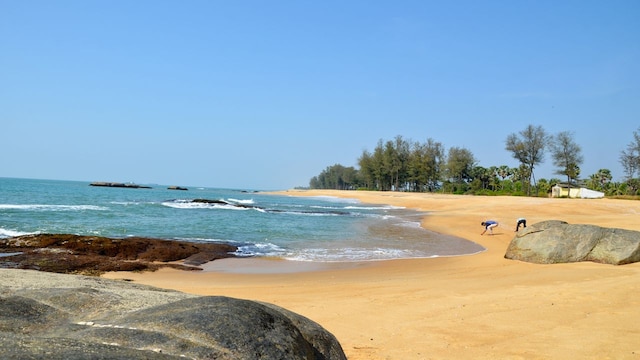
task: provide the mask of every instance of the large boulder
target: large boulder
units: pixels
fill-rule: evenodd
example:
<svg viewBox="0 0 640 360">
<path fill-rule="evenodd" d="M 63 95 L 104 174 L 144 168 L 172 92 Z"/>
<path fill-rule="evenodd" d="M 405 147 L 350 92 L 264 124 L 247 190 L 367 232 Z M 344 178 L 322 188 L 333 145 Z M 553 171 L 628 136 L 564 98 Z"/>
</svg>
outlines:
<svg viewBox="0 0 640 360">
<path fill-rule="evenodd" d="M 336 338 L 318 324 L 302 316 L 274 305 L 219 296 L 197 296 L 119 281 L 73 275 L 64 275 L 23 270 L 1 269 L 0 274 L 0 351 L 3 359 L 245 359 L 346 359 L 342 349 Z"/>
<path fill-rule="evenodd" d="M 605 228 L 593 225 L 573 224 L 556 220 L 551 220 L 538 223 L 519 231 L 509 245 L 504 258 L 542 264 L 588 261 L 618 265 L 626 264 L 640 261 L 640 232 L 629 230 L 613 228 Z"/>
</svg>

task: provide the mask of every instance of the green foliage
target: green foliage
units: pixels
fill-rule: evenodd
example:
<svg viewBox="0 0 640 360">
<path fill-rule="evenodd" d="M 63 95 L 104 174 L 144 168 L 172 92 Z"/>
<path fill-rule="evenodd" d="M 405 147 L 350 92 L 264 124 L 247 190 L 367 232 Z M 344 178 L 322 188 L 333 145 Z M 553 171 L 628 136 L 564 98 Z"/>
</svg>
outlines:
<svg viewBox="0 0 640 360">
<path fill-rule="evenodd" d="M 626 149 L 621 152 L 620 158 L 620 162 L 624 169 L 625 173 L 627 179 L 632 179 L 640 170 L 640 127 L 638 130 L 633 132 L 633 140 L 628 144 Z"/>
<path fill-rule="evenodd" d="M 551 148 L 558 174 L 567 176 L 568 182 L 604 192 L 606 196 L 624 196 L 633 198 L 640 195 L 640 179 L 631 177 L 623 182 L 612 182 L 611 170 L 601 169 L 584 180 L 578 180 L 582 159 L 580 147 L 574 143 L 571 133 L 563 132 L 553 137 L 548 136 L 543 128 L 530 125 L 518 134 L 512 134 L 507 138 L 506 147 L 520 163 L 518 167 L 499 165 L 487 167 L 479 166 L 470 150 L 459 147 L 452 147 L 447 152 L 442 144 L 430 138 L 424 143 L 407 140 L 400 136 L 388 141 L 379 140 L 373 151 L 364 150 L 358 160 L 359 169 L 338 164 L 328 167 L 310 180 L 309 187 L 313 189 L 366 190 L 391 191 L 434 192 L 457 194 L 531 196 L 549 197 L 551 187 L 562 182 L 556 178 L 535 180 L 533 173 L 534 167 L 542 162 L 545 148 Z M 640 128 L 634 135 L 634 139 L 622 153 L 621 160 L 633 176 L 640 167 Z"/>
<path fill-rule="evenodd" d="M 446 175 L 451 181 L 459 183 L 465 182 L 469 182 L 474 179 L 473 173 L 473 169 L 476 162 L 470 150 L 463 148 L 453 147 L 449 149 L 446 165 Z"/>
<path fill-rule="evenodd" d="M 556 173 L 557 175 L 567 175 L 567 183 L 570 184 L 579 178 L 580 172 L 579 165 L 584 161 L 581 152 L 581 148 L 573 139 L 573 133 L 566 131 L 559 133 L 553 137 L 550 146 L 552 151 L 553 163 L 557 168 Z"/>
<path fill-rule="evenodd" d="M 513 157 L 520 162 L 522 171 L 526 176 L 527 181 L 526 184 L 531 184 L 531 180 L 533 176 L 535 166 L 542 163 L 544 159 L 544 153 L 550 142 L 550 137 L 541 126 L 528 125 L 525 129 L 516 134 L 511 134 L 507 137 L 505 149 L 511 152 Z M 527 186 L 527 193 L 530 194 L 531 192 L 530 186 Z M 535 187 L 535 178 L 532 179 Z"/>
<path fill-rule="evenodd" d="M 330 166 L 323 170 L 320 175 L 312 178 L 309 185 L 311 189 L 327 189 L 350 190 L 358 188 L 361 182 L 358 171 L 352 167 L 345 167 L 336 163 L 336 165 Z"/>
</svg>

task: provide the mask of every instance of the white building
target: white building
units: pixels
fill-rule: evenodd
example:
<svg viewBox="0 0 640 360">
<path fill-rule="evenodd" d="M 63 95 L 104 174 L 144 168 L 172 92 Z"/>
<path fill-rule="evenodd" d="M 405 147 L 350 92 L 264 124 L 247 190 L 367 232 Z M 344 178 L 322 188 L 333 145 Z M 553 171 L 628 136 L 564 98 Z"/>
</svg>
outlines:
<svg viewBox="0 0 640 360">
<path fill-rule="evenodd" d="M 603 198 L 605 193 L 581 187 L 570 187 L 565 184 L 555 184 L 551 189 L 551 197 L 558 197 L 581 198 L 591 198 L 589 199 L 598 198 Z"/>
</svg>

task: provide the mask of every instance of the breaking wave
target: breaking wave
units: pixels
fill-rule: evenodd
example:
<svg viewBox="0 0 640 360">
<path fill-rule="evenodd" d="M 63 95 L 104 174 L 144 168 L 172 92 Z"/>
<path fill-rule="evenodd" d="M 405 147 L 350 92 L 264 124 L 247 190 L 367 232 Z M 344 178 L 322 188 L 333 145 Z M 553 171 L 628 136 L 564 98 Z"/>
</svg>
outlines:
<svg viewBox="0 0 640 360">
<path fill-rule="evenodd" d="M 93 205 L 60 205 L 38 204 L 0 204 L 0 210 L 12 210 L 35 211 L 84 211 L 88 210 L 93 211 L 99 211 L 110 210 L 106 207 Z"/>
</svg>

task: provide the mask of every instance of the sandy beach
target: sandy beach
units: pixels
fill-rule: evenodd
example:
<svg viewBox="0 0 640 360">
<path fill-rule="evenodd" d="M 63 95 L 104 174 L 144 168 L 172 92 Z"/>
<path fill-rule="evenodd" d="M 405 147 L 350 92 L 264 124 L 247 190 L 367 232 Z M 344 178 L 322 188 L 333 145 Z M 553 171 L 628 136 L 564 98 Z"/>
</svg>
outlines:
<svg viewBox="0 0 640 360">
<path fill-rule="evenodd" d="M 319 323 L 337 337 L 349 359 L 640 359 L 640 264 L 617 266 L 585 262 L 569 264 L 539 265 L 503 259 L 506 248 L 513 237 L 517 218 L 525 216 L 530 224 L 545 220 L 562 220 L 576 224 L 589 224 L 640 231 L 640 201 L 600 199 L 558 199 L 515 197 L 485 197 L 384 192 L 292 191 L 279 193 L 294 196 L 331 196 L 356 198 L 366 203 L 397 205 L 428 212 L 422 221 L 422 227 L 441 233 L 458 236 L 480 244 L 488 250 L 476 255 L 444 258 L 399 260 L 341 264 L 292 263 L 283 260 L 227 259 L 207 264 L 201 273 L 166 269 L 151 273 L 108 272 L 104 277 L 115 279 L 130 279 L 138 283 L 203 295 L 220 295 L 269 302 L 301 314 Z M 493 235 L 480 235 L 483 229 L 480 222 L 488 218 L 500 222 Z"/>
</svg>

